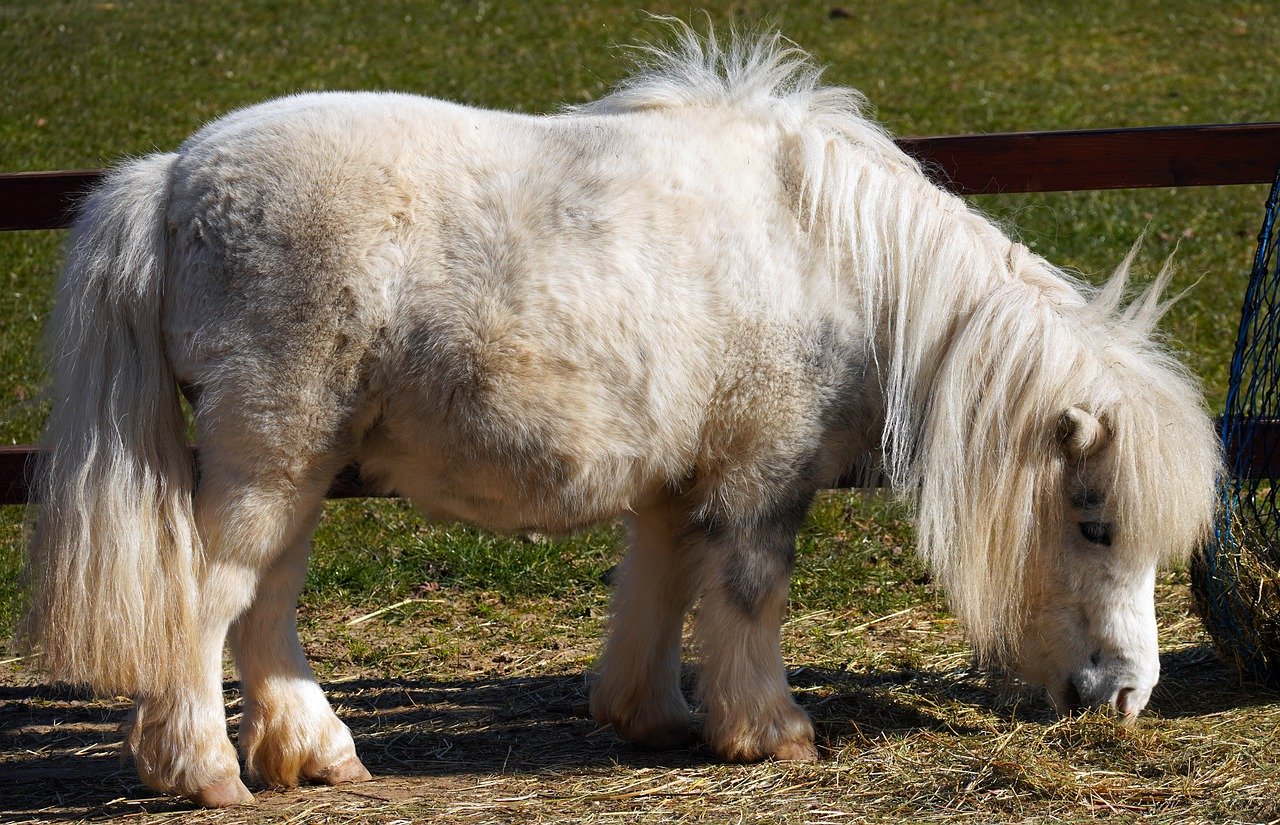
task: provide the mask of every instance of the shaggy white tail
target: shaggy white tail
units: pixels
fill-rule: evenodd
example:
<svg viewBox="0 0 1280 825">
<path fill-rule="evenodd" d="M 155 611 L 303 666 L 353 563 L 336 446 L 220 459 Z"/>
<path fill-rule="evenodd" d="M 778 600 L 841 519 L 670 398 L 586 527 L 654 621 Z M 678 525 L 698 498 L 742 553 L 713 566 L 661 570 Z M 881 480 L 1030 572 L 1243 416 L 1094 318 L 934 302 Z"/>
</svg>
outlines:
<svg viewBox="0 0 1280 825">
<path fill-rule="evenodd" d="M 199 540 L 191 508 L 194 477 L 176 385 L 162 347 L 160 322 L 165 264 L 165 214 L 174 154 L 143 158 L 116 170 L 88 201 L 76 223 L 47 334 L 51 358 L 53 405 L 36 487 L 39 507 L 25 573 L 31 593 L 31 606 L 18 634 L 23 648 L 38 651 L 52 677 L 114 694 L 155 694 L 187 667 L 194 650 L 191 631 L 198 590 Z"/>
</svg>

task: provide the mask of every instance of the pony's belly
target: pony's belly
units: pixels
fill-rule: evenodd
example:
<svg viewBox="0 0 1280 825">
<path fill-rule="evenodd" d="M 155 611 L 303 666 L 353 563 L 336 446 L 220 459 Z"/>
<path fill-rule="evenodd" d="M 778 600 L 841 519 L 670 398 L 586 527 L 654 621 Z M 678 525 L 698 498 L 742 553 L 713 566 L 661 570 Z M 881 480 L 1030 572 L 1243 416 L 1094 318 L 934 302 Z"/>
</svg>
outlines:
<svg viewBox="0 0 1280 825">
<path fill-rule="evenodd" d="M 567 477 L 550 463 L 523 467 L 515 460 L 487 459 L 419 448 L 415 449 L 368 450 L 361 460 L 362 472 L 385 489 L 408 499 L 429 519 L 461 521 L 502 532 L 526 532 L 569 533 L 611 519 L 634 507 L 650 485 L 639 481 L 640 467 L 617 467 L 611 472 L 596 470 L 589 478 Z"/>
<path fill-rule="evenodd" d="M 617 508 L 571 506 L 562 498 L 543 496 L 533 502 L 518 492 L 516 486 L 505 479 L 493 479 L 494 483 L 469 484 L 443 483 L 424 478 L 404 479 L 393 486 L 396 492 L 407 498 L 429 519 L 466 522 L 497 531 L 510 533 L 532 531 L 552 533 L 570 533 L 603 521 L 616 514 Z"/>
</svg>

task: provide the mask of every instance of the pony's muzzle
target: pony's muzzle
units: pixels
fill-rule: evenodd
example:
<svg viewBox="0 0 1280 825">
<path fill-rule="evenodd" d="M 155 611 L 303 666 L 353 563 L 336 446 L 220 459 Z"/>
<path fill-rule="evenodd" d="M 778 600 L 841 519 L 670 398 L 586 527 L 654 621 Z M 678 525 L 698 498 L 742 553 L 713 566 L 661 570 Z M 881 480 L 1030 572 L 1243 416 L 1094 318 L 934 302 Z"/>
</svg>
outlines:
<svg viewBox="0 0 1280 825">
<path fill-rule="evenodd" d="M 1085 667 L 1055 685 L 1051 685 L 1047 690 L 1050 703 L 1059 715 L 1067 715 L 1085 710 L 1108 708 L 1120 716 L 1125 724 L 1132 724 L 1148 703 L 1154 684 L 1154 679 L 1148 684 L 1127 668 L 1106 667 Z"/>
</svg>

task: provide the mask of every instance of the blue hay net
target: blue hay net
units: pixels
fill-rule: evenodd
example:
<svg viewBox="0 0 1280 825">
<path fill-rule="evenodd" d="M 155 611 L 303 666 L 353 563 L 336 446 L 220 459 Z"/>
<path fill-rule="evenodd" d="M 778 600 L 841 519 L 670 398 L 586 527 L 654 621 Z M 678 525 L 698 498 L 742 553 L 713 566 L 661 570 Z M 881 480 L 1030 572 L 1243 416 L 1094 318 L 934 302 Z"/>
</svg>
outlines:
<svg viewBox="0 0 1280 825">
<path fill-rule="evenodd" d="M 1222 485 L 1222 505 L 1215 529 L 1215 540 L 1192 562 L 1193 585 L 1200 611 L 1221 655 L 1235 663 L 1246 678 L 1280 685 L 1280 532 L 1280 258 L 1275 251 L 1280 238 L 1277 216 L 1280 202 L 1280 168 L 1270 190 L 1246 294 L 1230 373 L 1227 400 L 1221 429 L 1228 474 Z"/>
</svg>

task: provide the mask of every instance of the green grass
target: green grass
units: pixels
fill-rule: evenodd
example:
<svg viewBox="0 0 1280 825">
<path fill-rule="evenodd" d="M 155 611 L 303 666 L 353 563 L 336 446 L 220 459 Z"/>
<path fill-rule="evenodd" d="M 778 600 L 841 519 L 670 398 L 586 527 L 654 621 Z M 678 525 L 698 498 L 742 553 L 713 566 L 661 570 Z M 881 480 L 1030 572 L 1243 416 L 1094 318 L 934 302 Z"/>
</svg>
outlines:
<svg viewBox="0 0 1280 825">
<path fill-rule="evenodd" d="M 173 148 L 199 126 L 229 110 L 282 94 L 313 89 L 394 89 L 444 97 L 475 105 L 540 112 L 597 96 L 626 71 L 625 54 L 616 46 L 657 34 L 660 28 L 629 5 L 614 3 L 288 3 L 215 0 L 197 5 L 175 2 L 54 3 L 10 2 L 0 7 L 0 48 L 6 75 L 0 90 L 0 171 L 97 167 L 131 155 Z M 894 2 L 842 4 L 849 17 L 831 18 L 832 3 L 708 2 L 706 15 L 718 28 L 769 21 L 829 66 L 828 79 L 865 90 L 882 120 L 899 135 L 1263 120 L 1277 118 L 1274 58 L 1280 51 L 1280 13 L 1272 3 L 1116 2 L 1104 4 L 978 2 Z M 1205 380 L 1210 402 L 1220 404 L 1245 274 L 1264 192 L 1258 187 L 1035 195 L 981 199 L 981 206 L 1048 258 L 1092 275 L 1105 274 L 1144 230 L 1149 236 L 1139 262 L 1148 273 L 1178 246 L 1178 288 L 1193 287 L 1165 324 L 1168 338 Z M 399 502 L 332 503 L 318 537 L 307 599 L 341 598 L 374 605 L 411 594 L 425 582 L 522 596 L 599 588 L 599 575 L 612 562 L 616 531 L 607 528 L 564 543 L 498 539 L 461 527 L 424 525 Z M 794 600 L 803 609 L 853 602 L 881 612 L 923 595 L 922 573 L 909 554 L 910 537 L 901 512 L 875 499 L 840 498 L 818 508 L 802 541 Z M 35 441 L 43 417 L 38 342 L 63 241 L 58 232 L 0 233 L 0 443 Z M 0 517 L 0 633 L 14 621 L 21 510 L 6 507 Z M 650 11 L 697 17 L 686 3 L 654 2 Z"/>
<path fill-rule="evenodd" d="M 598 95 L 627 69 L 622 44 L 654 36 L 660 28 L 628 6 L 612 4 L 326 3 L 299 5 L 215 1 L 196 8 L 180 3 L 9 3 L 0 9 L 0 46 L 9 76 L 0 92 L 0 170 L 93 168 L 130 155 L 172 148 L 196 128 L 228 110 L 285 93 L 333 87 L 412 91 L 484 106 L 540 112 Z M 1275 119 L 1279 91 L 1272 62 L 1280 42 L 1280 15 L 1271 3 L 1172 3 L 1048 4 L 974 3 L 959 12 L 952 3 L 896 3 L 842 5 L 851 17 L 831 19 L 832 4 L 709 3 L 705 16 L 720 28 L 770 22 L 828 65 L 828 79 L 863 89 L 887 126 L 901 135 Z M 1144 231 L 1148 239 L 1139 262 L 1149 272 L 1178 247 L 1178 288 L 1193 287 L 1166 322 L 1165 333 L 1205 382 L 1212 404 L 1220 404 L 1239 303 L 1263 194 L 1260 187 L 983 197 L 979 204 L 1042 255 L 1095 276 L 1105 274 Z M 521 594 L 595 585 L 617 535 L 608 529 L 566 542 L 502 540 L 460 527 L 425 527 L 401 503 L 333 503 L 318 536 L 309 593 L 373 602 L 405 593 L 426 580 Z M 44 412 L 38 341 L 60 255 L 61 233 L 0 233 L 0 319 L 0 439 L 9 444 L 36 441 Z M 915 590 L 894 590 L 883 567 L 899 570 L 895 583 L 914 581 L 910 554 L 886 555 L 877 536 L 906 530 L 898 515 L 870 505 L 854 522 L 840 509 L 816 513 L 802 543 L 795 599 L 805 605 L 848 599 L 887 609 Z M 20 510 L 7 507 L 0 517 L 0 633 L 13 623 L 20 540 Z M 690 17 L 690 6 L 658 2 L 650 10 Z M 881 575 L 884 587 L 864 583 Z"/>
<path fill-rule="evenodd" d="M 351 500 L 331 503 L 317 532 L 317 544 L 334 551 L 317 554 L 309 571 L 308 590 L 311 597 L 389 603 L 443 587 L 481 589 L 512 599 L 536 597 L 567 598 L 600 589 L 607 572 L 617 560 L 624 530 L 601 527 L 569 538 L 504 537 L 460 525 L 435 525 L 424 522 L 405 501 Z M 834 493 L 820 498 L 799 538 L 797 552 L 799 562 L 793 588 L 796 600 L 814 609 L 862 605 L 872 615 L 896 609 L 923 596 L 929 577 L 911 553 L 911 533 L 903 506 L 884 494 Z"/>
<path fill-rule="evenodd" d="M 507 538 L 460 525 L 427 525 L 406 502 L 354 500 L 331 503 L 316 536 L 320 545 L 342 551 L 318 554 L 309 571 L 309 592 L 325 597 L 390 602 L 441 586 L 486 589 L 510 598 L 570 596 L 597 588 L 615 560 L 620 530 L 603 528 L 556 541 L 535 537 Z"/>
<path fill-rule="evenodd" d="M 918 559 L 904 508 L 883 496 L 835 492 L 819 499 L 800 538 L 784 649 L 796 695 L 815 718 L 825 759 L 813 766 L 713 764 L 697 752 L 647 757 L 596 731 L 586 714 L 582 672 L 592 663 L 608 603 L 602 575 L 617 560 L 620 529 L 607 526 L 564 541 L 495 537 L 463 526 L 425 524 L 403 501 L 332 501 L 321 523 L 301 612 L 302 636 L 328 692 L 381 781 L 361 795 L 314 789 L 262 795 L 258 811 L 197 814 L 224 823 L 264 821 L 654 821 L 832 821 L 837 811 L 890 821 L 1145 818 L 1169 821 L 1269 820 L 1278 817 L 1275 695 L 1240 688 L 1209 658 L 1180 573 L 1159 582 L 1165 673 L 1152 714 L 1131 730 L 1099 717 L 1050 724 L 1041 698 L 990 688 L 968 668 L 968 650 Z M 619 45 L 657 34 L 660 28 L 624 3 L 373 2 L 11 2 L 0 4 L 0 171 L 99 167 L 130 155 L 172 149 L 199 126 L 236 107 L 308 89 L 392 89 L 539 113 L 597 96 L 627 70 Z M 956 3 L 933 0 L 766 2 L 702 2 L 716 27 L 770 21 L 828 66 L 828 80 L 864 89 L 882 120 L 898 135 L 1270 120 L 1280 119 L 1274 62 L 1280 51 L 1280 7 L 1262 2 Z M 1005 228 L 1054 261 L 1102 278 L 1146 231 L 1139 269 L 1150 274 L 1177 246 L 1177 289 L 1191 288 L 1163 325 L 1167 338 L 1204 380 L 1211 405 L 1219 405 L 1265 187 L 1035 194 L 977 199 Z M 137 815 L 145 794 L 110 752 L 121 703 L 88 703 L 26 687 L 31 677 L 7 664 L 0 759 L 14 813 L 61 818 Z M 0 233 L 0 444 L 33 442 L 43 421 L 38 341 L 60 255 L 62 232 Z M 0 635 L 7 636 L 16 614 L 23 511 L 0 507 Z M 697 17 L 693 4 L 657 1 L 650 11 Z"/>
</svg>

